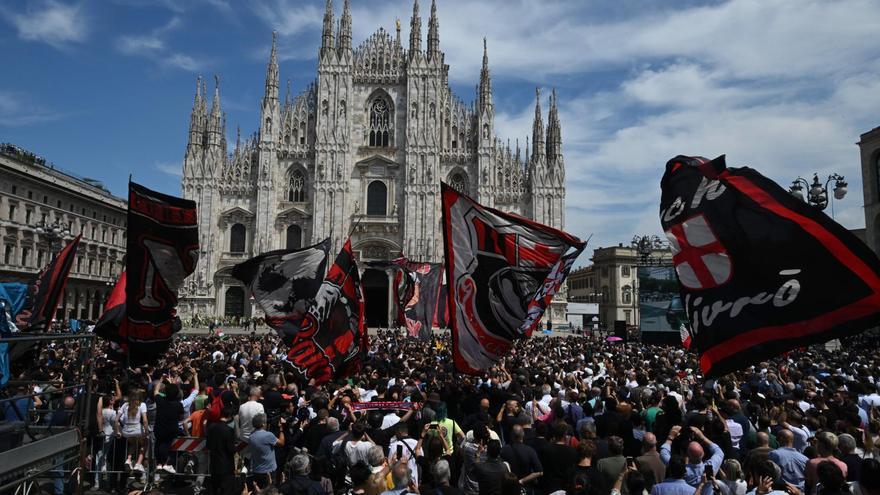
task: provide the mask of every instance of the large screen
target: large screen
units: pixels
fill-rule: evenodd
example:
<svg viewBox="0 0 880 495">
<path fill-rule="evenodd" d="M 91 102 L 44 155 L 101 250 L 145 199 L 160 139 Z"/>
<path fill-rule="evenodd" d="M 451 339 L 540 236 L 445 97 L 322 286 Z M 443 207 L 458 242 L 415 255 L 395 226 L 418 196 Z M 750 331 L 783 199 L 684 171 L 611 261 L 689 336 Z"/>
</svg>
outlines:
<svg viewBox="0 0 880 495">
<path fill-rule="evenodd" d="M 678 284 L 673 267 L 639 267 L 638 272 L 639 283 L 640 329 L 643 341 L 654 343 L 675 343 L 680 342 L 680 324 L 686 324 L 686 317 L 680 296 Z"/>
</svg>

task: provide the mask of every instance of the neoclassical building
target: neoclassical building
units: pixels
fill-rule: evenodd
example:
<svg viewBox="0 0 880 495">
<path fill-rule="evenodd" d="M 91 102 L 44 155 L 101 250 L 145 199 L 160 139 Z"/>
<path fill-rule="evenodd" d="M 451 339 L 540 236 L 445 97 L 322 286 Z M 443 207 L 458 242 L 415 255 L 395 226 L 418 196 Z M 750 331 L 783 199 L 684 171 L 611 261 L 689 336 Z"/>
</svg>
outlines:
<svg viewBox="0 0 880 495">
<path fill-rule="evenodd" d="M 334 23 L 332 0 L 327 0 L 318 58 L 317 78 L 297 95 L 291 95 L 289 79 L 284 97 L 279 96 L 279 72 L 274 37 L 268 64 L 258 132 L 245 139 L 238 138 L 233 153 L 227 154 L 226 125 L 217 78 L 209 109 L 207 87 L 198 81 L 183 168 L 182 195 L 198 202 L 202 252 L 197 271 L 182 292 L 181 314 L 249 315 L 253 310 L 240 283 L 228 276 L 231 266 L 264 251 L 308 245 L 331 236 L 335 252 L 351 231 L 354 250 L 362 260 L 390 259 L 402 253 L 415 261 L 441 261 L 443 254 L 440 212 L 440 181 L 445 181 L 484 204 L 515 213 L 558 228 L 564 228 L 565 172 L 555 91 L 552 95 L 545 125 L 538 92 L 531 138 L 525 138 L 525 151 L 495 135 L 492 85 L 485 39 L 479 84 L 473 102 L 467 105 L 451 91 L 440 41 L 439 20 L 433 3 L 427 25 L 427 41 L 424 45 L 418 0 L 414 3 L 408 43 L 401 40 L 399 21 L 394 34 L 380 28 L 355 48 L 352 44 L 352 17 L 346 0 L 338 23 Z M 363 276 L 368 295 L 387 292 L 387 280 L 369 272 Z M 564 308 L 556 304 L 552 319 L 565 320 Z"/>
</svg>

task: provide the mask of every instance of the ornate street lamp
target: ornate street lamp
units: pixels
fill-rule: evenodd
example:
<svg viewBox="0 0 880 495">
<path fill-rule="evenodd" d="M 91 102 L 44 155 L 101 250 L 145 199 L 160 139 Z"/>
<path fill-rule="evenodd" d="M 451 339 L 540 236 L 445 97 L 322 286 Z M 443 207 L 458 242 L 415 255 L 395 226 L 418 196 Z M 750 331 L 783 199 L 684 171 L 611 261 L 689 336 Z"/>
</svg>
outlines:
<svg viewBox="0 0 880 495">
<path fill-rule="evenodd" d="M 663 240 L 657 235 L 635 235 L 631 242 L 631 248 L 635 250 L 638 258 L 637 263 L 640 266 L 652 266 L 662 264 L 662 257 L 654 254 L 659 251 L 665 251 L 668 247 L 667 242 Z"/>
<path fill-rule="evenodd" d="M 848 185 L 843 176 L 836 173 L 829 175 L 823 186 L 818 176 L 819 175 L 815 173 L 811 184 L 806 179 L 799 177 L 793 181 L 789 189 L 791 194 L 797 198 L 823 211 L 832 202 L 832 218 L 834 214 L 833 203 L 833 199 L 842 200 L 846 195 Z M 829 197 L 828 192 L 829 184 L 834 180 L 833 198 Z M 806 196 L 803 192 L 807 190 Z"/>
<path fill-rule="evenodd" d="M 63 240 L 71 235 L 71 232 L 69 224 L 63 224 L 56 220 L 50 224 L 45 221 L 40 221 L 35 227 L 35 232 L 47 241 L 50 245 L 53 257 L 61 250 Z"/>
</svg>

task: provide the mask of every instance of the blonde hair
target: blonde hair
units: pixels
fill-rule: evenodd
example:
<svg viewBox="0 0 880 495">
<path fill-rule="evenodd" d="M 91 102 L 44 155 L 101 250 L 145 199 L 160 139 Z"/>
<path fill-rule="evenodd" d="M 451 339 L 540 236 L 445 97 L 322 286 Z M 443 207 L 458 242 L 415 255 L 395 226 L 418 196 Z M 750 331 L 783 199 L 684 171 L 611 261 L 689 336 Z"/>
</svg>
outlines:
<svg viewBox="0 0 880 495">
<path fill-rule="evenodd" d="M 142 402 L 142 393 L 138 390 L 134 390 L 129 393 L 128 398 L 128 409 L 127 413 L 130 418 L 135 418 Z"/>
</svg>

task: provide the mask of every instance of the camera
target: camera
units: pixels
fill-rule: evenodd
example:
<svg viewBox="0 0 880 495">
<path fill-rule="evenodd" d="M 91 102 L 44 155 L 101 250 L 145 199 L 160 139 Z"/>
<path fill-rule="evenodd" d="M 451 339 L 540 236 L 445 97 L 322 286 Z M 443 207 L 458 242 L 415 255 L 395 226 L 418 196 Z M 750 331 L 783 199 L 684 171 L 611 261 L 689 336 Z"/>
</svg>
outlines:
<svg viewBox="0 0 880 495">
<path fill-rule="evenodd" d="M 310 412 L 308 408 L 306 407 L 299 407 L 296 412 L 296 417 L 298 421 L 304 421 L 309 419 L 310 417 Z"/>
</svg>

